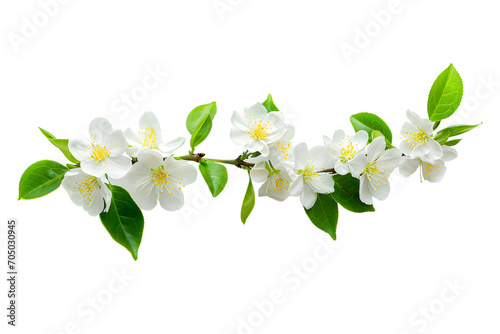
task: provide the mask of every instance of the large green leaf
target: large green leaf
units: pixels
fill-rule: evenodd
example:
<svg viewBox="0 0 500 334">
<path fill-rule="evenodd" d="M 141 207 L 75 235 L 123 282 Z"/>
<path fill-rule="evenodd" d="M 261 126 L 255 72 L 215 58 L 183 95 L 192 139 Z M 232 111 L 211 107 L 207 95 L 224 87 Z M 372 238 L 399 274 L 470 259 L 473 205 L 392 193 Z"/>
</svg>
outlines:
<svg viewBox="0 0 500 334">
<path fill-rule="evenodd" d="M 471 125 L 456 125 L 445 128 L 436 133 L 435 137 L 434 139 L 442 144 L 449 138 L 455 136 L 460 135 L 469 131 L 473 129 L 482 124 L 481 122 L 481 124 Z"/>
<path fill-rule="evenodd" d="M 247 188 L 242 205 L 241 212 L 241 220 L 243 224 L 245 224 L 247 219 L 252 211 L 254 207 L 255 203 L 255 194 L 253 184 L 250 175 L 250 171 L 248 171 L 249 179 L 248 187 Z"/>
<path fill-rule="evenodd" d="M 21 178 L 19 184 L 19 199 L 32 199 L 44 196 L 56 190 L 60 185 L 68 168 L 65 166 L 54 161 L 48 160 L 42 160 L 33 164 L 26 169 Z"/>
<path fill-rule="evenodd" d="M 444 119 L 452 115 L 460 105 L 463 94 L 463 83 L 461 77 L 452 64 L 439 75 L 432 86 L 429 94 L 427 108 L 429 119 L 434 122 Z"/>
<path fill-rule="evenodd" d="M 268 112 L 272 112 L 279 111 L 279 110 L 275 104 L 272 98 L 271 94 L 269 94 L 266 100 L 262 103 L 265 108 L 266 108 Z"/>
<path fill-rule="evenodd" d="M 217 112 L 217 107 L 215 102 L 204 105 L 199 106 L 193 109 L 189 114 L 186 121 L 186 126 L 190 134 L 192 135 L 190 143 L 192 151 L 194 151 L 194 148 L 203 142 L 208 136 L 211 130 L 212 126 L 212 120 L 215 116 Z"/>
<path fill-rule="evenodd" d="M 49 132 L 39 127 L 40 130 L 45 137 L 55 146 L 61 151 L 68 160 L 78 165 L 79 161 L 73 156 L 68 147 L 68 144 L 69 140 L 67 139 L 58 139 Z"/>
<path fill-rule="evenodd" d="M 367 132 L 371 142 L 372 136 L 372 132 L 376 130 L 380 132 L 385 138 L 388 146 L 392 146 L 392 132 L 388 126 L 381 118 L 374 114 L 365 112 L 355 114 L 350 117 L 350 121 L 352 125 L 356 132 L 363 130 Z"/>
<path fill-rule="evenodd" d="M 329 194 L 318 194 L 317 199 L 313 207 L 308 210 L 304 208 L 306 213 L 313 224 L 317 227 L 323 231 L 327 233 L 336 241 L 336 231 L 339 213 L 338 210 L 338 205 L 334 198 Z"/>
<path fill-rule="evenodd" d="M 135 261 L 137 260 L 139 247 L 141 242 L 144 226 L 144 219 L 140 209 L 126 190 L 118 186 L 107 184 L 108 188 L 111 190 L 112 196 L 111 203 L 108 211 L 100 214 L 101 221 L 113 239 L 128 250 L 132 255 Z"/>
<path fill-rule="evenodd" d="M 205 160 L 200 163 L 199 166 L 200 171 L 209 188 L 210 192 L 212 193 L 213 197 L 215 197 L 222 192 L 228 180 L 228 175 L 226 167 L 213 161 Z"/>
<path fill-rule="evenodd" d="M 334 184 L 335 191 L 332 195 L 336 202 L 346 209 L 350 211 L 358 213 L 367 212 L 372 212 L 376 210 L 372 205 L 368 205 L 362 202 L 359 197 L 359 191 L 360 183 L 359 179 L 353 177 L 349 174 L 343 175 L 336 174 L 332 176 L 335 182 L 335 186 Z"/>
</svg>

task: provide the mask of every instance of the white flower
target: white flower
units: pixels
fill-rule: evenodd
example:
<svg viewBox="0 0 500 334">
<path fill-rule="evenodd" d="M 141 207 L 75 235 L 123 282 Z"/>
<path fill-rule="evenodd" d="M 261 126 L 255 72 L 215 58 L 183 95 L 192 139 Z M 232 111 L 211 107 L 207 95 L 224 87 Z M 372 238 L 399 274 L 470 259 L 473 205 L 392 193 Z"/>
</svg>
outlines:
<svg viewBox="0 0 500 334">
<path fill-rule="evenodd" d="M 288 168 L 281 164 L 273 166 L 273 164 L 268 161 L 263 161 L 255 165 L 250 172 L 252 180 L 259 182 L 264 182 L 262 186 L 259 188 L 258 195 L 261 196 L 267 196 L 279 201 L 283 201 L 290 196 L 289 190 L 291 182 L 291 179 Z"/>
<path fill-rule="evenodd" d="M 134 131 L 129 128 L 124 133 L 127 140 L 131 147 L 128 147 L 126 151 L 129 156 L 136 157 L 139 151 L 145 149 L 149 149 L 157 151 L 163 155 L 161 156 L 166 156 L 182 146 L 185 142 L 185 138 L 179 137 L 167 143 L 162 142 L 161 129 L 158 120 L 153 112 L 145 112 L 141 117 L 139 121 L 139 131 Z"/>
<path fill-rule="evenodd" d="M 111 192 L 102 179 L 85 173 L 78 167 L 67 172 L 62 182 L 62 186 L 66 189 L 71 199 L 76 205 L 80 206 L 92 216 L 98 216 L 104 209 L 108 211 L 111 200 Z"/>
<path fill-rule="evenodd" d="M 404 154 L 413 158 L 421 158 L 428 161 L 438 159 L 443 155 L 443 152 L 440 144 L 435 141 L 432 137 L 433 133 L 433 122 L 427 119 L 422 119 L 415 113 L 408 110 L 407 112 L 407 116 L 410 122 L 405 122 L 401 130 L 400 134 L 403 140 L 400 145 L 399 148 Z"/>
<path fill-rule="evenodd" d="M 354 136 L 345 135 L 344 131 L 339 129 L 333 135 L 332 140 L 324 135 L 326 150 L 334 159 L 334 168 L 337 173 L 341 175 L 344 175 L 350 172 L 349 163 L 355 157 L 358 152 L 362 151 L 367 144 L 368 140 L 368 136 L 367 132 L 363 130 L 356 132 Z"/>
<path fill-rule="evenodd" d="M 434 183 L 441 181 L 445 175 L 446 169 L 444 162 L 450 161 L 456 158 L 458 155 L 457 151 L 454 148 L 446 146 L 442 146 L 443 154 L 441 158 L 431 162 L 424 161 L 419 158 L 412 159 L 408 157 L 404 159 L 399 168 L 400 174 L 407 177 L 414 173 L 420 166 L 421 181 L 422 183 L 422 178 L 427 181 Z"/>
<path fill-rule="evenodd" d="M 352 174 L 355 178 L 360 178 L 360 200 L 366 204 L 373 204 L 373 196 L 379 200 L 383 200 L 388 197 L 390 190 L 390 184 L 388 178 L 397 166 L 398 167 L 402 160 L 401 152 L 396 148 L 385 150 L 386 144 L 384 137 L 378 137 L 373 140 L 371 144 L 366 147 L 367 154 L 359 154 L 352 160 L 350 165 Z"/>
<path fill-rule="evenodd" d="M 80 160 L 80 164 L 81 168 L 84 172 L 93 176 L 100 177 L 106 174 L 110 177 L 115 178 L 120 178 L 124 176 L 131 167 L 131 160 L 123 155 L 127 145 L 126 141 L 121 130 L 114 131 L 109 121 L 103 118 L 96 118 L 90 124 L 89 129 L 91 140 L 87 142 L 79 139 L 70 139 L 68 145 L 70 151 L 76 159 Z"/>
<path fill-rule="evenodd" d="M 185 186 L 192 183 L 196 180 L 197 174 L 195 167 L 189 164 L 185 161 L 179 161 L 172 157 L 168 157 L 163 160 L 161 154 L 152 150 L 142 150 L 137 154 L 138 162 L 133 165 L 130 171 L 125 178 L 127 183 L 125 187 L 139 207 L 145 210 L 150 210 L 154 208 L 158 201 L 165 210 L 172 211 L 180 209 L 184 203 L 184 198 L 182 190 Z"/>
<path fill-rule="evenodd" d="M 294 148 L 295 166 L 294 170 L 297 175 L 290 188 L 290 194 L 293 196 L 300 196 L 300 200 L 302 204 L 306 209 L 310 209 L 316 201 L 317 197 L 317 193 L 330 193 L 334 192 L 334 182 L 332 176 L 327 173 L 317 173 L 327 168 L 325 167 L 330 158 L 324 147 L 315 147 L 308 151 L 307 145 L 304 143 L 300 143 Z"/>
<path fill-rule="evenodd" d="M 293 137 L 294 127 L 284 123 L 284 115 L 280 112 L 271 112 L 269 114 L 267 110 L 261 103 L 257 103 L 252 106 L 244 109 L 244 117 L 235 111 L 232 116 L 231 121 L 234 126 L 231 130 L 230 135 L 231 139 L 237 144 L 244 145 L 248 150 L 255 151 L 259 151 L 263 157 L 267 157 L 270 153 L 270 147 L 285 137 Z"/>
</svg>

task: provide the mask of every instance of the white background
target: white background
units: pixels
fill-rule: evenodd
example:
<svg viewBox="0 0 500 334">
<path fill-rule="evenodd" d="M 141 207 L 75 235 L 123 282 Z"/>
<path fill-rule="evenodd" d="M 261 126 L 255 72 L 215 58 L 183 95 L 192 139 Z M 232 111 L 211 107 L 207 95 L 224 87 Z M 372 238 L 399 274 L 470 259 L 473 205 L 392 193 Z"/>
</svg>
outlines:
<svg viewBox="0 0 500 334">
<path fill-rule="evenodd" d="M 389 0 L 337 1 L 307 1 L 223 0 L 214 4 L 227 5 L 223 13 L 216 11 L 213 1 L 72 1 L 58 6 L 46 23 L 39 1 L 3 1 L 0 6 L 1 37 L 0 102 L 2 135 L 1 188 L 2 205 L 1 254 L 2 272 L 5 264 L 5 225 L 8 217 L 19 219 L 19 291 L 18 328 L 7 333 L 313 333 L 498 333 L 500 305 L 498 190 L 498 109 L 500 104 L 499 31 L 498 9 L 493 1 L 401 1 L 394 7 Z M 134 127 L 143 111 L 153 110 L 161 121 L 164 137 L 189 136 L 184 126 L 187 113 L 197 105 L 217 101 L 218 111 L 211 137 L 198 148 L 212 157 L 233 158 L 242 150 L 229 140 L 230 114 L 273 94 L 276 103 L 296 129 L 296 139 L 312 146 L 322 144 L 322 134 L 331 135 L 337 127 L 350 131 L 349 115 L 364 111 L 379 114 L 393 130 L 396 142 L 408 108 L 425 117 L 428 92 L 436 76 L 452 62 L 461 74 L 465 85 L 463 107 L 446 124 L 485 122 L 458 144 L 459 158 L 449 163 L 446 178 L 439 184 L 420 183 L 417 174 L 403 182 L 395 173 L 393 191 L 387 201 L 376 203 L 376 213 L 354 214 L 341 210 L 336 248 L 308 221 L 297 198 L 281 203 L 260 197 L 245 227 L 239 221 L 239 211 L 248 178 L 242 170 L 231 169 L 229 184 L 219 198 L 211 199 L 201 178 L 186 190 L 186 209 L 172 214 L 159 208 L 144 213 L 146 224 L 138 261 L 111 239 L 97 217 L 91 217 L 72 204 L 63 188 L 37 201 L 17 201 L 18 180 L 26 167 L 37 160 L 50 159 L 65 163 L 64 156 L 39 133 L 39 125 L 61 138 L 84 136 L 93 117 L 106 117 L 118 128 Z M 124 111 L 121 96 L 139 90 L 143 81 L 152 69 L 169 73 L 134 106 Z M 26 32 L 27 20 L 40 26 L 16 46 L 10 41 Z M 2 334 L 5 330 L 6 281 L 1 281 Z M 357 53 L 347 58 L 340 48 L 344 42 L 357 48 Z M 373 14 L 390 9 L 394 12 L 380 25 Z M 114 280 L 115 273 L 125 271 L 131 278 L 124 283 Z M 282 292 L 281 303 L 269 306 L 270 295 Z M 306 267 L 308 277 L 290 272 L 293 266 Z M 446 282 L 458 283 L 461 288 L 455 295 Z M 367 29 L 371 37 L 361 38 L 358 31 Z M 96 298 L 98 312 L 87 303 Z M 267 305 L 263 312 L 254 303 Z"/>
</svg>

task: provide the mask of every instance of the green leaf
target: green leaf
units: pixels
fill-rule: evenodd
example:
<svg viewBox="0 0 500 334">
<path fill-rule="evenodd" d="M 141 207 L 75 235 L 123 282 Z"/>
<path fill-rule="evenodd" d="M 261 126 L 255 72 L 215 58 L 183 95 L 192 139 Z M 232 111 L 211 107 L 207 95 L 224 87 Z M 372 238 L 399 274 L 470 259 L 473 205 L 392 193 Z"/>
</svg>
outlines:
<svg viewBox="0 0 500 334">
<path fill-rule="evenodd" d="M 227 169 L 222 165 L 212 161 L 206 160 L 199 164 L 199 168 L 201 173 L 207 184 L 211 193 L 215 197 L 220 194 L 223 190 L 228 180 L 228 176 Z"/>
<path fill-rule="evenodd" d="M 439 142 L 440 140 L 441 142 L 443 138 L 445 138 L 444 142 L 445 141 L 450 137 L 460 135 L 469 131 L 473 129 L 482 124 L 481 122 L 480 124 L 472 125 L 456 125 L 445 128 L 436 133 L 434 139 Z"/>
<path fill-rule="evenodd" d="M 317 199 L 313 207 L 308 210 L 306 208 L 305 211 L 312 223 L 317 227 L 327 233 L 336 241 L 336 231 L 338 219 L 339 212 L 338 211 L 338 205 L 334 198 L 329 194 L 318 194 Z"/>
<path fill-rule="evenodd" d="M 128 250 L 136 261 L 138 256 L 138 251 L 142 238 L 144 226 L 144 219 L 140 209 L 126 190 L 118 186 L 106 184 L 111 191 L 112 195 L 111 203 L 108 211 L 100 213 L 100 218 L 102 223 L 113 239 Z"/>
<path fill-rule="evenodd" d="M 438 121 L 434 123 L 433 127 L 433 131 L 435 131 L 439 126 L 441 122 L 442 121 Z"/>
<path fill-rule="evenodd" d="M 463 94 L 463 83 L 461 77 L 452 64 L 440 74 L 433 84 L 429 94 L 427 108 L 429 119 L 434 122 L 444 119 L 452 115 L 456 111 L 460 104 Z"/>
<path fill-rule="evenodd" d="M 267 110 L 269 114 L 269 112 L 271 112 L 280 111 L 274 103 L 271 94 L 269 94 L 266 100 L 262 103 Z"/>
<path fill-rule="evenodd" d="M 212 126 L 212 120 L 209 116 L 208 118 L 206 118 L 204 122 L 200 124 L 198 128 L 194 131 L 191 138 L 190 145 L 193 150 L 207 138 L 210 133 Z"/>
<path fill-rule="evenodd" d="M 56 190 L 60 185 L 68 168 L 65 166 L 54 161 L 48 160 L 42 160 L 33 164 L 27 168 L 21 177 L 19 185 L 19 199 L 32 199 L 44 196 Z"/>
<path fill-rule="evenodd" d="M 462 139 L 453 139 L 455 140 L 446 141 L 448 142 L 444 143 L 444 145 L 449 146 L 454 146 L 458 144 Z"/>
<path fill-rule="evenodd" d="M 367 212 L 372 212 L 376 210 L 372 205 L 368 205 L 362 202 L 359 197 L 359 191 L 360 183 L 359 179 L 353 177 L 349 174 L 343 175 L 336 174 L 332 176 L 335 182 L 334 186 L 335 190 L 331 195 L 341 206 L 350 211 L 358 213 Z"/>
<path fill-rule="evenodd" d="M 355 114 L 350 117 L 350 121 L 353 127 L 356 132 L 363 130 L 367 132 L 369 136 L 369 140 L 371 143 L 372 133 L 374 130 L 378 131 L 384 136 L 389 147 L 393 146 L 392 145 L 392 133 L 390 129 L 386 123 L 379 117 L 371 113 L 364 112 Z"/>
<path fill-rule="evenodd" d="M 78 164 L 80 161 L 75 158 L 70 151 L 68 147 L 68 144 L 69 140 L 67 139 L 58 139 L 49 132 L 39 127 L 40 130 L 45 137 L 64 154 L 65 157 L 71 162 Z"/>
<path fill-rule="evenodd" d="M 212 102 L 212 103 L 199 106 L 193 109 L 188 115 L 186 121 L 186 126 L 190 134 L 193 134 L 196 129 L 200 124 L 204 122 L 207 117 L 213 119 L 216 113 L 217 113 L 217 109 L 216 102 Z"/>
<path fill-rule="evenodd" d="M 244 197 L 242 206 L 241 211 L 241 220 L 243 224 L 245 224 L 247 219 L 252 211 L 254 207 L 255 203 L 255 194 L 254 189 L 250 175 L 250 171 L 248 169 L 249 181 L 248 186 Z"/>
<path fill-rule="evenodd" d="M 212 120 L 215 116 L 217 112 L 216 102 L 212 102 L 212 103 L 204 105 L 199 106 L 195 108 L 191 111 L 187 117 L 186 124 L 187 129 L 192 136 L 190 143 L 192 150 L 207 138 L 211 130 L 212 126 Z"/>
</svg>

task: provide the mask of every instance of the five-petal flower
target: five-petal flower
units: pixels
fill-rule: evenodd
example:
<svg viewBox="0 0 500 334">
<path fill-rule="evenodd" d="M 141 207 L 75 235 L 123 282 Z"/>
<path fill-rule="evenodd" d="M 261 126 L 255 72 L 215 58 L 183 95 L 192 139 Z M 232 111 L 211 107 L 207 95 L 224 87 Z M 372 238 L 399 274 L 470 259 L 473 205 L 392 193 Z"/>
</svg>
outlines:
<svg viewBox="0 0 500 334">
<path fill-rule="evenodd" d="M 166 156 L 183 145 L 185 141 L 185 138 L 179 137 L 167 143 L 162 142 L 161 129 L 157 118 L 153 112 L 145 112 L 139 120 L 139 131 L 134 131 L 128 127 L 124 134 L 130 146 L 127 148 L 126 153 L 132 157 L 137 157 L 138 151 L 145 149 L 155 150 L 162 154 L 162 156 Z"/>
<path fill-rule="evenodd" d="M 428 161 L 438 159 L 443 155 L 443 152 L 440 144 L 435 141 L 432 137 L 433 133 L 433 122 L 427 119 L 422 119 L 415 113 L 409 110 L 407 112 L 407 116 L 410 122 L 405 122 L 401 130 L 400 134 L 403 140 L 398 148 L 407 156 L 414 158 L 421 158 Z"/>
<path fill-rule="evenodd" d="M 389 176 L 400 164 L 402 160 L 401 152 L 396 147 L 385 151 L 386 145 L 385 137 L 376 137 L 366 148 L 366 154 L 359 154 L 352 160 L 350 165 L 352 176 L 360 179 L 360 200 L 366 204 L 373 204 L 373 196 L 379 200 L 383 200 L 388 197 L 390 190 Z"/>
<path fill-rule="evenodd" d="M 436 183 L 442 180 L 446 171 L 446 167 L 444 162 L 450 161 L 456 158 L 458 155 L 457 151 L 454 148 L 446 146 L 442 146 L 443 154 L 441 158 L 434 161 L 424 161 L 419 158 L 411 159 L 410 157 L 406 157 L 400 165 L 399 170 L 401 175 L 407 177 L 414 173 L 420 166 L 421 181 L 423 177 L 423 179 L 432 183 Z"/>
<path fill-rule="evenodd" d="M 353 136 L 345 135 L 344 131 L 339 129 L 334 132 L 332 139 L 326 136 L 324 138 L 327 153 L 328 153 L 334 158 L 334 169 L 339 174 L 344 175 L 350 172 L 349 163 L 356 155 L 364 149 L 368 141 L 368 136 L 367 132 L 362 130 L 357 132 Z"/>
<path fill-rule="evenodd" d="M 231 120 L 234 127 L 231 129 L 230 136 L 233 141 L 237 144 L 244 145 L 248 150 L 255 151 L 259 151 L 263 157 L 267 157 L 270 153 L 270 147 L 278 142 L 283 138 L 289 138 L 293 137 L 294 127 L 284 123 L 284 115 L 280 112 L 269 112 L 261 103 L 257 103 L 252 106 L 244 109 L 244 114 L 243 116 L 235 111 L 232 116 Z"/>
<path fill-rule="evenodd" d="M 81 169 L 86 173 L 98 177 L 104 176 L 106 173 L 109 177 L 116 178 L 121 178 L 128 172 L 132 165 L 130 159 L 123 155 L 127 145 L 126 141 L 121 130 L 114 131 L 109 121 L 103 118 L 96 118 L 90 123 L 89 130 L 91 140 L 87 142 L 79 139 L 69 139 L 68 147 L 73 156 L 80 161 Z"/>
<path fill-rule="evenodd" d="M 283 201 L 289 197 L 290 193 L 291 178 L 289 168 L 282 164 L 273 165 L 270 161 L 262 161 L 255 165 L 250 172 L 252 180 L 259 182 L 264 182 L 259 189 L 258 194 L 260 196 L 267 196 L 279 201 Z"/>
<path fill-rule="evenodd" d="M 294 170 L 297 175 L 290 188 L 290 194 L 293 196 L 300 196 L 301 203 L 306 209 L 310 209 L 316 201 L 317 197 L 317 193 L 334 193 L 334 182 L 332 176 L 327 173 L 321 173 L 322 170 L 326 169 L 330 157 L 326 152 L 324 147 L 317 146 L 309 150 L 305 143 L 300 143 L 294 148 L 295 164 Z"/>
<path fill-rule="evenodd" d="M 132 197 L 139 207 L 145 210 L 150 210 L 154 208 L 158 201 L 165 210 L 172 211 L 180 209 L 184 203 L 184 196 L 182 190 L 185 186 L 192 183 L 196 180 L 197 174 L 196 168 L 185 161 L 179 161 L 172 157 L 163 158 L 160 153 L 150 150 L 140 150 L 137 157 L 138 162 L 134 164 L 125 179 L 126 183 L 124 186 L 129 192 Z"/>
<path fill-rule="evenodd" d="M 65 188 L 74 204 L 80 206 L 92 216 L 98 216 L 104 209 L 108 210 L 111 200 L 111 192 L 101 178 L 84 173 L 80 168 L 76 168 L 67 172 L 62 182 L 62 186 Z"/>
</svg>

